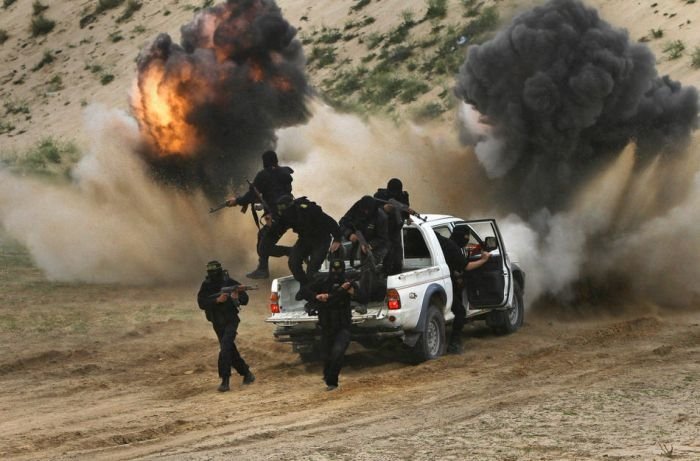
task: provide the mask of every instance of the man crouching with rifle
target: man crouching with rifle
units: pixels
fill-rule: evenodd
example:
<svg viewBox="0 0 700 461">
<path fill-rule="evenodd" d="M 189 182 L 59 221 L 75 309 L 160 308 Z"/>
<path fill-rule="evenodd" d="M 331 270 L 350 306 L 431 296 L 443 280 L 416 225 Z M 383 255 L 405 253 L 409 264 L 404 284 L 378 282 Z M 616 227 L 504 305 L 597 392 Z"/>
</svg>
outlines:
<svg viewBox="0 0 700 461">
<path fill-rule="evenodd" d="M 255 381 L 255 377 L 249 367 L 240 355 L 234 342 L 240 320 L 238 315 L 239 305 L 247 305 L 249 298 L 246 290 L 256 288 L 242 285 L 229 277 L 228 271 L 224 270 L 218 261 L 210 261 L 207 265 L 207 275 L 198 293 L 198 306 L 206 312 L 206 317 L 212 324 L 219 341 L 220 349 L 218 357 L 218 373 L 222 380 L 217 391 L 224 392 L 230 390 L 230 377 L 232 366 L 243 378 L 243 384 L 248 385 Z"/>
</svg>

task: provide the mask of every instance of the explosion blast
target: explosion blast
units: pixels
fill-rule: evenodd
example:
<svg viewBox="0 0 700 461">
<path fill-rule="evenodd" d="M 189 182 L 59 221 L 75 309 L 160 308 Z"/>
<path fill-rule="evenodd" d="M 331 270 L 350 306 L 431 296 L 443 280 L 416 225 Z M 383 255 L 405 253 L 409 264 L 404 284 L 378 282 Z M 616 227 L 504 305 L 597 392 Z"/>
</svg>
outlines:
<svg viewBox="0 0 700 461">
<path fill-rule="evenodd" d="M 567 200 L 579 185 L 610 160 L 632 139 L 636 139 L 639 155 L 645 157 L 662 149 L 679 150 L 697 125 L 698 101 L 696 89 L 683 87 L 666 76 L 659 77 L 655 68 L 655 57 L 645 45 L 631 42 L 626 31 L 615 28 L 600 18 L 597 11 L 576 0 L 553 0 L 518 16 L 493 39 L 479 46 L 472 47 L 458 77 L 456 93 L 484 115 L 491 126 L 488 135 L 477 140 L 476 152 L 491 178 L 499 178 L 507 196 L 517 196 L 519 201 L 514 207 L 529 214 L 543 207 L 556 210 L 568 205 Z"/>
<path fill-rule="evenodd" d="M 260 152 L 275 146 L 275 129 L 304 122 L 309 117 L 305 101 L 309 91 L 304 72 L 304 60 L 300 42 L 294 39 L 296 31 L 282 16 L 273 0 L 230 0 L 226 3 L 208 8 L 196 15 L 192 22 L 181 27 L 181 45 L 175 44 L 168 34 L 160 34 L 138 57 L 138 78 L 132 96 L 132 106 L 146 143 L 143 154 L 159 179 L 181 186 L 200 186 L 209 196 L 219 197 L 226 192 L 232 180 L 241 180 L 253 161 L 257 163 Z"/>
</svg>

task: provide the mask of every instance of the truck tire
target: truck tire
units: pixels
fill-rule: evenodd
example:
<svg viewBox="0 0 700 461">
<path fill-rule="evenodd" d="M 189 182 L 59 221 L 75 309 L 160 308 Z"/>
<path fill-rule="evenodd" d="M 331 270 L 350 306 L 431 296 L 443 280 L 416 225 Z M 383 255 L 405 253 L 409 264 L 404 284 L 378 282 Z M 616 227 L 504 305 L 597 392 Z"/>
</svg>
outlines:
<svg viewBox="0 0 700 461">
<path fill-rule="evenodd" d="M 524 317 L 524 305 L 522 291 L 517 281 L 514 290 L 513 306 L 506 310 L 492 311 L 487 318 L 487 323 L 496 334 L 503 335 L 514 333 L 523 325 Z"/>
<path fill-rule="evenodd" d="M 423 329 L 417 342 L 413 349 L 413 353 L 416 359 L 420 362 L 434 359 L 439 357 L 445 353 L 446 345 L 445 322 L 442 312 L 433 302 L 430 303 Z"/>
</svg>

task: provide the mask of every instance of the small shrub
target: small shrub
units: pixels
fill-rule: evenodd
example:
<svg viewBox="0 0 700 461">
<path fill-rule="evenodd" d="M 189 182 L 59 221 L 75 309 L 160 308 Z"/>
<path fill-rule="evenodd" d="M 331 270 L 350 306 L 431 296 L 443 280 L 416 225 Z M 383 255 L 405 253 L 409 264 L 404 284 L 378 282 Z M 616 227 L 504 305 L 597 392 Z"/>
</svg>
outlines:
<svg viewBox="0 0 700 461">
<path fill-rule="evenodd" d="M 44 176 L 62 177 L 66 177 L 70 169 L 79 159 L 79 151 L 76 145 L 71 142 L 61 142 L 50 137 L 42 139 L 38 142 L 24 154 L 16 156 L 10 166 L 13 171 L 28 174 L 36 174 Z"/>
<path fill-rule="evenodd" d="M 329 28 L 323 27 L 321 30 L 321 35 L 317 39 L 317 43 L 332 44 L 340 40 L 343 36 L 340 30 L 336 28 Z"/>
<path fill-rule="evenodd" d="M 39 1 L 41 0 L 35 0 L 32 5 L 33 11 L 33 16 L 37 16 L 41 14 L 50 7 L 44 5 Z"/>
<path fill-rule="evenodd" d="M 116 31 L 109 34 L 109 38 L 112 43 L 115 43 L 120 41 L 123 40 L 123 36 L 121 35 L 120 31 Z"/>
<path fill-rule="evenodd" d="M 9 133 L 15 129 L 15 127 L 12 123 L 8 121 L 0 120 L 0 134 L 4 134 Z"/>
<path fill-rule="evenodd" d="M 30 113 L 29 105 L 25 102 L 8 101 L 4 103 L 4 107 L 7 115 L 26 114 Z"/>
<path fill-rule="evenodd" d="M 91 65 L 86 65 L 85 68 L 86 70 L 90 70 L 91 73 L 96 74 L 102 72 L 103 68 L 101 65 L 97 64 L 93 64 Z"/>
<path fill-rule="evenodd" d="M 379 34 L 378 32 L 374 32 L 370 34 L 369 34 L 367 38 L 366 43 L 368 49 L 371 50 L 377 47 L 385 38 L 383 34 Z"/>
<path fill-rule="evenodd" d="M 350 13 L 355 12 L 360 10 L 369 4 L 371 0 L 358 0 L 355 4 L 350 7 Z"/>
<path fill-rule="evenodd" d="M 115 78 L 113 74 L 103 74 L 101 77 L 100 82 L 102 85 L 106 85 L 113 81 Z"/>
<path fill-rule="evenodd" d="M 439 19 L 446 18 L 447 12 L 447 0 L 427 0 L 428 8 L 425 14 L 425 19 L 441 18 Z"/>
<path fill-rule="evenodd" d="M 10 6 L 14 3 L 15 3 L 16 0 L 3 0 L 3 8 L 7 9 Z"/>
<path fill-rule="evenodd" d="M 99 14 L 105 11 L 116 8 L 125 2 L 123 0 L 98 0 L 97 5 L 95 9 L 95 14 Z"/>
<path fill-rule="evenodd" d="M 127 0 L 127 3 L 123 13 L 118 19 L 117 17 L 117 22 L 123 22 L 128 20 L 132 17 L 135 12 L 141 9 L 143 4 L 138 0 Z"/>
<path fill-rule="evenodd" d="M 328 65 L 332 64 L 336 61 L 336 57 L 335 48 L 326 46 L 314 46 L 308 60 L 309 64 L 315 64 L 316 68 L 322 68 Z"/>
<path fill-rule="evenodd" d="M 36 71 L 42 68 L 46 65 L 53 63 L 55 59 L 53 55 L 51 50 L 45 50 L 42 59 L 30 70 L 35 71 Z"/>
<path fill-rule="evenodd" d="M 4 44 L 8 39 L 9 37 L 9 35 L 5 29 L 0 29 L 0 45 Z"/>
<path fill-rule="evenodd" d="M 405 80 L 403 86 L 402 90 L 399 96 L 399 100 L 403 103 L 406 104 L 416 100 L 418 96 L 422 95 L 430 90 L 430 86 L 423 81 L 415 80 Z"/>
<path fill-rule="evenodd" d="M 31 24 L 31 28 L 32 36 L 35 37 L 48 34 L 54 29 L 55 25 L 55 21 L 49 19 L 42 15 L 38 15 L 32 19 Z"/>
<path fill-rule="evenodd" d="M 46 91 L 50 93 L 56 92 L 61 90 L 64 89 L 62 79 L 60 75 L 55 75 L 47 84 Z"/>
<path fill-rule="evenodd" d="M 139 34 L 146 32 L 146 28 L 142 25 L 138 25 L 132 29 L 132 33 L 136 33 Z"/>
<path fill-rule="evenodd" d="M 654 39 L 657 39 L 663 37 L 664 33 L 662 29 L 661 28 L 657 29 L 653 29 L 653 27 L 650 31 L 651 35 Z"/>
<path fill-rule="evenodd" d="M 677 59 L 681 57 L 685 48 L 684 43 L 680 40 L 675 40 L 666 44 L 663 50 L 664 53 L 667 54 L 669 59 L 672 60 Z"/>
<path fill-rule="evenodd" d="M 431 102 L 422 106 L 413 112 L 413 116 L 414 120 L 419 121 L 427 121 L 438 117 L 447 110 L 440 104 L 436 102 Z"/>
<path fill-rule="evenodd" d="M 695 47 L 695 48 L 691 56 L 691 67 L 695 68 L 696 69 L 700 68 L 700 47 Z"/>
</svg>

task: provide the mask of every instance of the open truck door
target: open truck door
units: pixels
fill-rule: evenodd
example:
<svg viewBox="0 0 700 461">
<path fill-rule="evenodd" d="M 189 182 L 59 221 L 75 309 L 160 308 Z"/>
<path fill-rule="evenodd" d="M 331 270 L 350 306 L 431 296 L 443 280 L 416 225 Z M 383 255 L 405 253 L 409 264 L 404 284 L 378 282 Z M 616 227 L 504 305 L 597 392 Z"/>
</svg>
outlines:
<svg viewBox="0 0 700 461">
<path fill-rule="evenodd" d="M 484 219 L 455 224 L 455 227 L 468 226 L 469 243 L 466 248 L 466 256 L 471 260 L 479 259 L 481 251 L 488 251 L 492 254 L 489 259 L 483 266 L 465 273 L 467 297 L 471 309 L 479 309 L 503 307 L 507 305 L 512 281 L 512 272 L 507 259 L 502 237 L 494 219 Z"/>
</svg>

